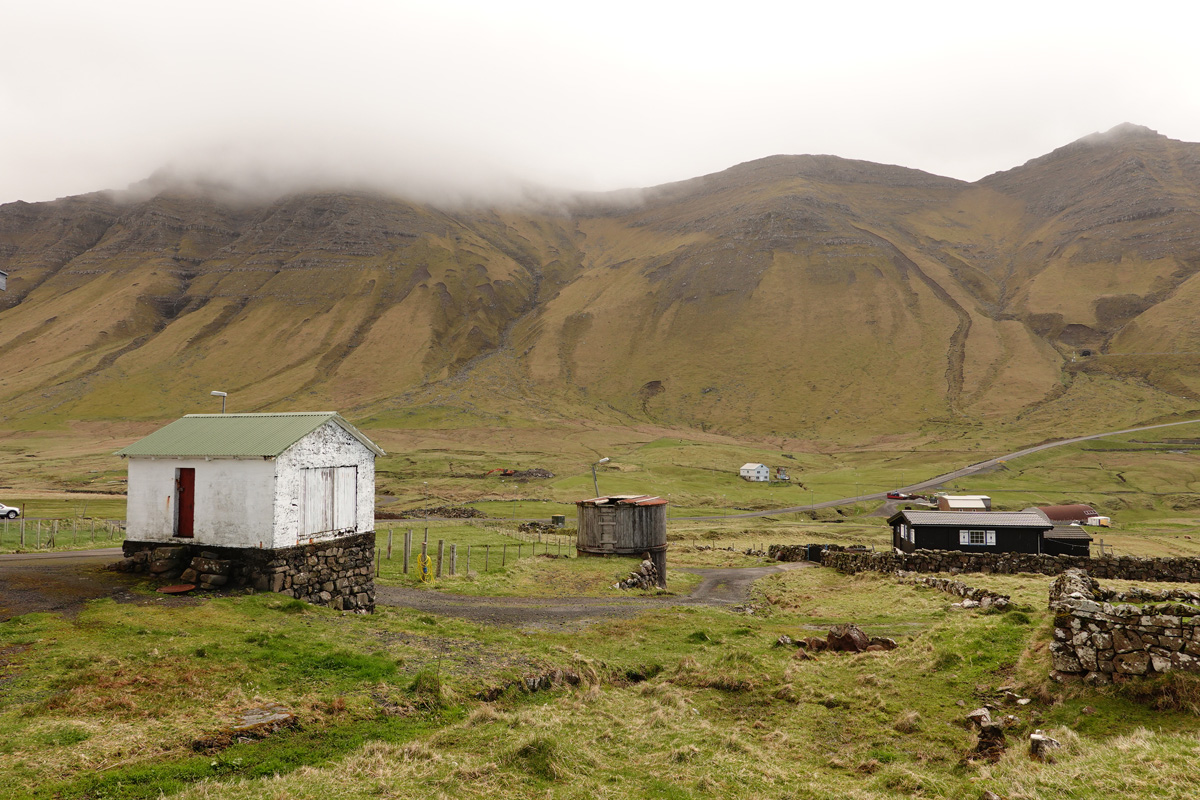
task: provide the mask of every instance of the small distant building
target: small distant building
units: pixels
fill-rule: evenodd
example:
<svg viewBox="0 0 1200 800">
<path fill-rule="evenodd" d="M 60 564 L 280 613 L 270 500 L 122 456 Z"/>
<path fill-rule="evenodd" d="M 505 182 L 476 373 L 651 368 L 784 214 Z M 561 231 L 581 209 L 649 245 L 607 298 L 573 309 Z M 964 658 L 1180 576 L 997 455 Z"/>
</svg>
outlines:
<svg viewBox="0 0 1200 800">
<path fill-rule="evenodd" d="M 770 469 L 765 465 L 761 463 L 745 463 L 740 469 L 739 474 L 742 479 L 753 482 L 768 482 L 770 479 Z"/>
<path fill-rule="evenodd" d="M 991 507 L 991 497 L 982 495 L 937 495 L 938 511 L 989 511 Z"/>
<path fill-rule="evenodd" d="M 578 522 L 577 551 L 580 556 L 603 556 L 614 555 L 639 556 L 643 553 L 649 553 L 657 571 L 660 588 L 666 588 L 666 513 L 668 501 L 660 497 L 645 495 L 612 495 L 577 501 Z"/>
<path fill-rule="evenodd" d="M 374 460 L 384 452 L 335 412 L 187 415 L 115 453 L 128 461 L 127 538 L 123 549 L 135 568 L 145 562 L 149 572 L 176 573 L 187 582 L 198 561 L 202 570 L 220 561 L 217 577 L 229 578 L 209 584 L 242 583 L 341 608 L 374 607 L 374 589 L 369 567 L 374 556 Z M 153 563 L 178 562 L 157 570 Z"/>
<path fill-rule="evenodd" d="M 1091 538 L 1078 526 L 1060 530 L 1039 515 L 1031 512 L 999 512 L 981 511 L 959 512 L 905 510 L 894 514 L 888 521 L 893 530 L 893 546 L 897 551 L 911 553 L 918 549 L 1003 553 L 1013 552 L 1058 555 L 1089 555 Z"/>
<path fill-rule="evenodd" d="M 0 271 L 0 291 L 7 291 L 7 273 L 3 271 Z"/>
</svg>

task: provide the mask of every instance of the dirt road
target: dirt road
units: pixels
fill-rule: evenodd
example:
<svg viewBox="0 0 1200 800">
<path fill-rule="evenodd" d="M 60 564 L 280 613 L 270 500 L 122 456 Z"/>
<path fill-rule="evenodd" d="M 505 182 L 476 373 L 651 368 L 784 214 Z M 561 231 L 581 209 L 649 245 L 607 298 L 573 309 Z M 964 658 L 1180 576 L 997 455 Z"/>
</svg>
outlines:
<svg viewBox="0 0 1200 800">
<path fill-rule="evenodd" d="M 1053 441 L 1005 454 L 904 487 L 898 487 L 896 491 L 911 494 L 935 488 L 947 482 L 995 468 L 1005 461 L 1057 447 L 1124 434 L 1196 423 L 1200 420 L 1183 421 L 1138 427 Z M 762 517 L 801 512 L 850 504 L 863 501 L 886 500 L 886 492 L 877 492 L 807 505 L 718 516 L 671 518 L 682 520 L 721 520 Z"/>
<path fill-rule="evenodd" d="M 99 550 L 0 555 L 0 623 L 15 616 L 40 611 L 51 611 L 73 616 L 86 601 L 102 597 L 112 597 L 125 594 L 136 581 L 133 576 L 107 571 L 103 568 L 121 558 L 120 547 Z"/>
<path fill-rule="evenodd" d="M 457 617 L 487 624 L 515 625 L 576 625 L 592 619 L 632 616 L 650 609 L 676 605 L 729 605 L 744 601 L 754 580 L 779 572 L 813 565 L 802 562 L 738 569 L 684 569 L 702 576 L 702 582 L 687 596 L 608 598 L 583 597 L 569 598 L 525 598 L 460 596 L 432 590 L 377 586 L 377 604 L 411 609 L 422 612 Z M 0 555 L 0 621 L 41 610 L 74 616 L 86 601 L 103 597 L 130 600 L 129 589 L 145 577 L 106 571 L 104 567 L 122 557 L 119 549 L 7 555 Z"/>
<path fill-rule="evenodd" d="M 702 576 L 700 584 L 687 596 L 612 598 L 579 597 L 575 598 L 528 598 L 467 596 L 447 594 L 432 590 L 377 586 L 377 604 L 408 608 L 428 613 L 462 618 L 482 623 L 519 626 L 526 625 L 552 625 L 567 626 L 599 618 L 628 617 L 656 608 L 675 606 L 711 605 L 716 606 L 731 605 L 745 601 L 754 581 L 778 572 L 815 566 L 807 562 L 788 562 L 762 567 L 722 569 L 677 569 Z"/>
</svg>

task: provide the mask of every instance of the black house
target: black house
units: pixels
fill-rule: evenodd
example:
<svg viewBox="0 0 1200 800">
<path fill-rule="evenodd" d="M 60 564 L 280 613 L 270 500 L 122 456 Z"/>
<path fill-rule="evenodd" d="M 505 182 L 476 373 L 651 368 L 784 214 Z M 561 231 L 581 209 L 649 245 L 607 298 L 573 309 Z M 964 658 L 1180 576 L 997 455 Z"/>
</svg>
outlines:
<svg viewBox="0 0 1200 800">
<path fill-rule="evenodd" d="M 1040 553 L 1054 555 L 1089 555 L 1091 538 L 1078 528 L 1056 532 L 1054 525 L 1037 514 L 1025 512 L 979 512 L 913 511 L 907 510 L 896 513 L 888 519 L 893 531 L 893 547 L 907 554 L 919 549 L 1001 553 Z"/>
</svg>

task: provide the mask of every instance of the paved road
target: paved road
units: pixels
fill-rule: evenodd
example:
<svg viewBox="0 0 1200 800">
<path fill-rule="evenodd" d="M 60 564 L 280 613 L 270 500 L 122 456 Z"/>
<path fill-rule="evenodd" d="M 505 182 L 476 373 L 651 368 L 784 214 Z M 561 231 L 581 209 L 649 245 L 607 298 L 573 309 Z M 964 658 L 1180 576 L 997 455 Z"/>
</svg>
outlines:
<svg viewBox="0 0 1200 800">
<path fill-rule="evenodd" d="M 1185 421 L 1144 426 L 1077 437 L 1045 443 L 996 457 L 923 481 L 899 488 L 899 492 L 912 493 L 933 488 L 950 481 L 996 467 L 1002 462 L 1050 449 L 1076 443 L 1130 433 L 1196 423 L 1200 420 Z M 807 505 L 753 512 L 716 516 L 692 517 L 671 517 L 680 520 L 717 520 L 761 517 L 808 511 L 867 501 L 886 500 L 886 492 L 879 492 Z"/>
</svg>

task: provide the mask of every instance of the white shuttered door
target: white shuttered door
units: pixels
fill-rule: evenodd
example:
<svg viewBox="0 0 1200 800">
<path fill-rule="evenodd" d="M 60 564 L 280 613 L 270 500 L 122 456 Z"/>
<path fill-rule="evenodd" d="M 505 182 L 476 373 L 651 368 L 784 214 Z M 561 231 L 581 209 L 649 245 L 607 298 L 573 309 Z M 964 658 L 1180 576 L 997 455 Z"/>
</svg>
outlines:
<svg viewBox="0 0 1200 800">
<path fill-rule="evenodd" d="M 336 468 L 334 487 L 335 491 L 334 510 L 334 526 L 340 532 L 354 532 L 357 526 L 357 466 L 352 466 Z"/>
<path fill-rule="evenodd" d="M 302 470 L 301 491 L 301 513 L 299 538 L 304 539 L 328 534 L 354 532 L 357 527 L 357 466 L 344 467 L 310 468 Z"/>
</svg>

